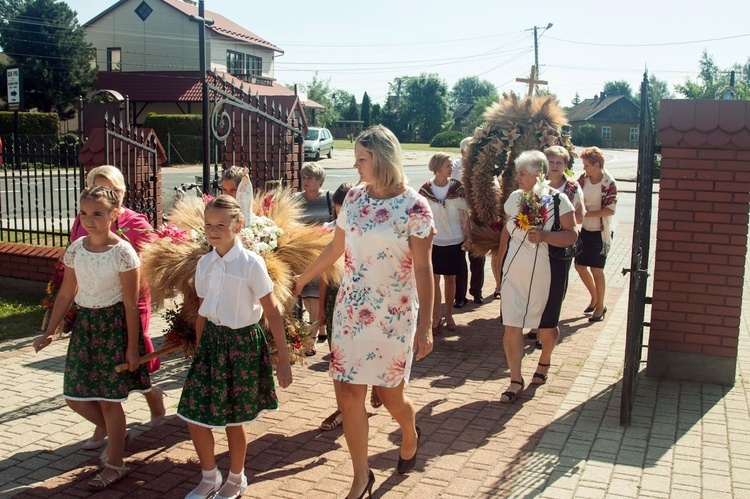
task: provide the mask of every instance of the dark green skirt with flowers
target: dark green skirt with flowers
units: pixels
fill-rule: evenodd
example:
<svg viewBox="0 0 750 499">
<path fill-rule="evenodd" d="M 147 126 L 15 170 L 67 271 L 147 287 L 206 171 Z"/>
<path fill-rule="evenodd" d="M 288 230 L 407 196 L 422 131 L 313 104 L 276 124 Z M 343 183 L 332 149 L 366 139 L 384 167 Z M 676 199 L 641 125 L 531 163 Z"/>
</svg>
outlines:
<svg viewBox="0 0 750 499">
<path fill-rule="evenodd" d="M 144 392 L 152 388 L 146 363 L 142 365 L 135 371 L 118 373 L 114 370 L 117 365 L 125 362 L 125 353 L 127 345 L 127 330 L 124 304 L 120 302 L 111 306 L 97 309 L 85 308 L 78 308 L 68 348 L 65 367 L 63 393 L 65 398 L 75 400 L 97 400 L 115 402 L 127 401 L 128 394 L 133 391 Z M 139 355 L 144 355 L 145 349 L 142 333 L 140 333 L 138 347 Z"/>
<path fill-rule="evenodd" d="M 208 320 L 186 378 L 177 412 L 178 416 L 191 423 L 210 428 L 221 428 L 249 423 L 264 411 L 278 409 L 270 354 L 264 334 L 257 324 L 238 329 L 215 325 Z"/>
</svg>

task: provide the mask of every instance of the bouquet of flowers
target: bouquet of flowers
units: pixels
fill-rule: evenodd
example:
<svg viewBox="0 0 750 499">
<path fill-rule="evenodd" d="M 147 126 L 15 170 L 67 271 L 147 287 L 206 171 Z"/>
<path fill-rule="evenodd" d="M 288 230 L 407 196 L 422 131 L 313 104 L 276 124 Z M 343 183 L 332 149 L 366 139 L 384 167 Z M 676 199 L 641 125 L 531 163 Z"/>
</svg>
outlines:
<svg viewBox="0 0 750 499">
<path fill-rule="evenodd" d="M 541 174 L 537 177 L 537 181 L 531 192 L 521 191 L 518 203 L 518 213 L 515 218 L 515 226 L 525 231 L 535 228 L 540 228 L 544 226 L 547 221 L 549 216 L 548 203 L 542 201 L 547 195 L 549 182 Z"/>
<path fill-rule="evenodd" d="M 43 300 L 42 303 L 46 310 L 42 321 L 41 330 L 46 331 L 50 321 L 51 315 L 55 300 L 60 289 L 64 278 L 65 266 L 61 261 L 57 261 L 54 266 L 55 270 L 50 279 L 46 287 L 46 296 Z M 55 333 L 58 336 L 69 333 L 73 329 L 76 313 L 76 305 L 73 303 Z"/>
<path fill-rule="evenodd" d="M 275 251 L 278 247 L 278 238 L 283 235 L 284 231 L 274 223 L 271 219 L 264 216 L 253 216 L 239 234 L 242 245 L 247 249 L 259 254 L 261 254 Z M 192 241 L 202 245 L 208 245 L 204 230 L 200 229 L 193 229 L 190 234 Z"/>
</svg>

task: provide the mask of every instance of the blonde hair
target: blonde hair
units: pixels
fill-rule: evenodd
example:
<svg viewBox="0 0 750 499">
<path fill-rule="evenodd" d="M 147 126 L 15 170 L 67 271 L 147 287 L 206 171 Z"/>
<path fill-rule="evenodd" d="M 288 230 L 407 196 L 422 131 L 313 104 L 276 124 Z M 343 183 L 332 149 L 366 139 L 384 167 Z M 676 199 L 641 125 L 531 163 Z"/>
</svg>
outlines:
<svg viewBox="0 0 750 499">
<path fill-rule="evenodd" d="M 222 194 L 212 199 L 206 204 L 204 212 L 211 208 L 226 211 L 230 218 L 234 221 L 244 220 L 244 216 L 240 205 L 234 197 Z"/>
<path fill-rule="evenodd" d="M 449 154 L 442 152 L 438 152 L 432 156 L 429 162 L 428 167 L 431 172 L 435 173 L 437 169 L 441 167 L 445 161 L 451 158 Z"/>
<path fill-rule="evenodd" d="M 248 174 L 249 170 L 246 168 L 236 166 L 232 166 L 223 170 L 222 175 L 222 180 L 229 180 L 234 182 L 238 187 L 241 182 L 244 175 Z"/>
<path fill-rule="evenodd" d="M 544 153 L 548 160 L 553 157 L 561 157 L 567 165 L 570 160 L 570 155 L 568 151 L 564 147 L 557 145 L 551 146 L 544 150 Z"/>
<path fill-rule="evenodd" d="M 118 191 L 107 186 L 98 185 L 94 185 L 87 188 L 80 194 L 79 203 L 85 200 L 91 200 L 104 203 L 108 207 L 110 212 L 120 208 L 120 199 Z"/>
<path fill-rule="evenodd" d="M 124 177 L 120 169 L 111 165 L 104 165 L 93 168 L 87 175 L 86 182 L 87 187 L 93 186 L 95 181 L 99 176 L 109 181 L 119 196 L 119 203 L 122 204 L 126 190 L 126 185 Z"/>
<path fill-rule="evenodd" d="M 372 154 L 374 167 L 372 186 L 377 189 L 391 189 L 402 188 L 406 186 L 407 180 L 403 170 L 400 143 L 392 131 L 381 125 L 374 125 L 360 133 L 354 145 L 358 144 Z"/>
</svg>

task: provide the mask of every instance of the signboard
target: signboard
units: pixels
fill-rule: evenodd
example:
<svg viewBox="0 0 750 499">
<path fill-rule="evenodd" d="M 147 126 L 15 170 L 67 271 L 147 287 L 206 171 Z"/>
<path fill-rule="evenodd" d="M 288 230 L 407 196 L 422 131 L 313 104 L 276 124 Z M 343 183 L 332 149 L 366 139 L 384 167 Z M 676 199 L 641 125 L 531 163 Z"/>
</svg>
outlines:
<svg viewBox="0 0 750 499">
<path fill-rule="evenodd" d="M 22 110 L 22 94 L 23 94 L 20 69 L 16 68 L 11 69 L 7 69 L 7 100 L 10 110 L 16 111 L 17 110 Z"/>
</svg>

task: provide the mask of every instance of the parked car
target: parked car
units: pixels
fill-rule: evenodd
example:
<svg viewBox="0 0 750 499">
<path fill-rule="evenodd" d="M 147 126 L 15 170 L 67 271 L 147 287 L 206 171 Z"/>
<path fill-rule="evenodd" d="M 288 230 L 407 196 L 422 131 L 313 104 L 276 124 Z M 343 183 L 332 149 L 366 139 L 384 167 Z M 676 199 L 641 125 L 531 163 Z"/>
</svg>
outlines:
<svg viewBox="0 0 750 499">
<path fill-rule="evenodd" d="M 328 158 L 332 158 L 333 144 L 333 138 L 331 133 L 327 128 L 313 127 L 309 127 L 304 143 L 304 151 L 305 159 L 312 158 L 319 160 L 322 154 L 326 154 Z"/>
</svg>

